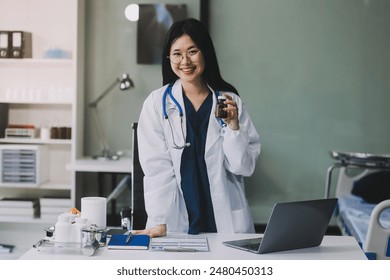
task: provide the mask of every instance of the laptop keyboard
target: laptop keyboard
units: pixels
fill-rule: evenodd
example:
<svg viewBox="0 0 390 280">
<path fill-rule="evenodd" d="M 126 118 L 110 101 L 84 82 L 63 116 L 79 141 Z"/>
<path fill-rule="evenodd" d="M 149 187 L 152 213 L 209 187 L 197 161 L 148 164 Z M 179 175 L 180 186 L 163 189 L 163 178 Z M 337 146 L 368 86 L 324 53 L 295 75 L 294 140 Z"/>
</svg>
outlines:
<svg viewBox="0 0 390 280">
<path fill-rule="evenodd" d="M 262 238 L 261 240 L 260 238 L 259 242 L 256 243 L 244 244 L 240 247 L 242 247 L 246 249 L 251 251 L 255 251 L 257 252 L 260 246 Z"/>
</svg>

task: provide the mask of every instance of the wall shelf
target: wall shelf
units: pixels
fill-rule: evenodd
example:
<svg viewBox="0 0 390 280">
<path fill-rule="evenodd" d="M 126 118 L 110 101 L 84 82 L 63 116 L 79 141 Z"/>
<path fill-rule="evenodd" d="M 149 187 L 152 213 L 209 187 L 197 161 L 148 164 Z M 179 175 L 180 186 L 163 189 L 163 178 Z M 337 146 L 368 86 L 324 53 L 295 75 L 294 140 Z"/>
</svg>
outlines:
<svg viewBox="0 0 390 280">
<path fill-rule="evenodd" d="M 26 150 L 33 146 L 38 146 L 45 149 L 45 157 L 34 157 L 35 167 L 44 166 L 39 170 L 45 170 L 48 174 L 44 180 L 33 183 L 29 186 L 16 180 L 1 180 L 0 193 L 0 199 L 6 197 L 20 198 L 27 197 L 32 198 L 55 197 L 68 199 L 74 207 L 76 196 L 76 171 L 66 170 L 66 165 L 82 154 L 83 110 L 84 80 L 84 30 L 85 0 L 19 0 L 9 1 L 0 9 L 0 17 L 2 21 L 2 30 L 18 30 L 30 32 L 32 36 L 32 58 L 13 59 L 9 58 L 0 59 L 0 89 L 1 117 L 5 116 L 8 120 L 6 125 L 0 123 L 0 129 L 5 129 L 7 125 L 12 124 L 17 125 L 30 124 L 37 128 L 44 127 L 49 129 L 53 127 L 64 127 L 71 128 L 71 139 L 11 138 L 0 138 L 0 146 L 8 145 L 15 149 Z M 0 222 L 15 223 L 46 223 L 47 219 L 5 216 L 0 215 Z M 69 53 L 71 58 L 44 58 L 45 51 L 54 46 Z M 9 165 L 11 169 L 8 174 L 18 171 L 16 167 Z M 2 157 L 0 153 L 0 176 L 2 176 Z M 18 164 L 24 159 L 15 157 Z M 17 148 L 16 145 L 23 145 L 23 148 Z"/>
<path fill-rule="evenodd" d="M 39 144 L 58 145 L 70 145 L 72 144 L 71 140 L 65 139 L 52 139 L 48 140 L 36 139 L 13 138 L 0 138 L 0 143 L 19 144 Z"/>
<path fill-rule="evenodd" d="M 29 58 L 25 58 L 23 59 L 0 59 L 0 67 L 3 66 L 8 66 L 12 65 L 13 66 L 23 67 L 30 66 L 41 66 L 58 67 L 56 66 L 63 67 L 69 67 L 73 65 L 74 61 L 73 59 L 39 59 Z"/>
</svg>

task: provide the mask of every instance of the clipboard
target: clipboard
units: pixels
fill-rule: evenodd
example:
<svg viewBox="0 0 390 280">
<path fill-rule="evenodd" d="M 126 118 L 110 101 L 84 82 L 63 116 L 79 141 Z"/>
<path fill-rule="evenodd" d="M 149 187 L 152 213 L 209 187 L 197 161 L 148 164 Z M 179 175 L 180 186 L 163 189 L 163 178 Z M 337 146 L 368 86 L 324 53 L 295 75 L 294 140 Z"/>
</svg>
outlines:
<svg viewBox="0 0 390 280">
<path fill-rule="evenodd" d="M 150 250 L 153 251 L 179 252 L 209 252 L 209 246 L 207 237 L 194 237 L 190 236 L 178 237 L 174 236 L 172 237 L 166 236 L 168 237 L 158 237 L 151 240 L 150 246 Z"/>
</svg>

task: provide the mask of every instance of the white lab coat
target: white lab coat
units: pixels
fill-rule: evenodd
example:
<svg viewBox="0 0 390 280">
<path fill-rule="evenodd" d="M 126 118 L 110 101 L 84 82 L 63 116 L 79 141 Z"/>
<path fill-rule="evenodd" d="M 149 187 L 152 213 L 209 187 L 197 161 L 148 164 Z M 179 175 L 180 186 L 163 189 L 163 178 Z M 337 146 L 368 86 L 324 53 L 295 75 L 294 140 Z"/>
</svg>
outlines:
<svg viewBox="0 0 390 280">
<path fill-rule="evenodd" d="M 148 216 L 146 228 L 152 227 L 160 224 L 166 224 L 169 232 L 188 232 L 188 216 L 181 188 L 181 179 L 180 168 L 183 149 L 174 149 L 174 140 L 177 145 L 183 145 L 186 137 L 186 127 L 185 112 L 183 119 L 183 132 L 180 126 L 181 122 L 178 110 L 171 98 L 167 96 L 166 105 L 169 121 L 163 118 L 162 98 L 167 85 L 152 92 L 145 101 L 139 118 L 138 131 L 139 159 L 144 173 L 144 185 L 145 205 Z M 227 127 L 223 127 L 214 114 L 214 108 L 210 114 L 205 151 L 205 159 L 209 179 L 211 196 L 214 212 L 217 232 L 254 232 L 254 227 L 244 188 L 243 176 L 249 176 L 254 172 L 256 162 L 260 152 L 260 143 L 259 136 L 239 96 L 231 93 L 238 106 L 240 128 L 236 132 Z M 172 93 L 181 106 L 185 110 L 180 80 L 177 80 L 172 89 Z M 216 104 L 216 97 L 213 91 L 213 109 Z"/>
</svg>

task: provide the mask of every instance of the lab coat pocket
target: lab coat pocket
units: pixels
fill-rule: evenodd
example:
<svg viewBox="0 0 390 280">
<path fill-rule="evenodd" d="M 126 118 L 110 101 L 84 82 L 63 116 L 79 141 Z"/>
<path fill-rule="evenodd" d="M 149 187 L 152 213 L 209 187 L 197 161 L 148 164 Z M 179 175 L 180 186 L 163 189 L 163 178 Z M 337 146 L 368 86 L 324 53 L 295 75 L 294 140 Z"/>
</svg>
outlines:
<svg viewBox="0 0 390 280">
<path fill-rule="evenodd" d="M 232 211 L 232 215 L 234 231 L 237 233 L 247 233 L 254 232 L 254 224 L 253 226 L 251 215 L 249 210 L 247 206 L 243 208 L 238 210 Z"/>
<path fill-rule="evenodd" d="M 237 176 L 229 173 L 228 177 L 228 186 L 230 202 L 231 212 L 234 230 L 236 232 L 254 232 L 254 227 L 250 210 L 247 200 L 245 196 L 244 189 L 241 182 L 242 178 L 241 176 Z"/>
<path fill-rule="evenodd" d="M 236 176 L 230 173 L 227 173 L 227 179 L 228 193 L 230 201 L 231 209 L 232 211 L 239 210 L 245 207 L 246 201 L 245 195 L 243 189 L 239 183 L 239 181 Z"/>
</svg>

